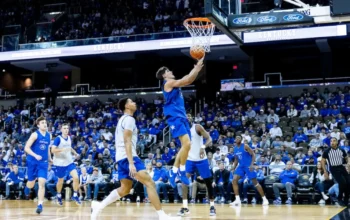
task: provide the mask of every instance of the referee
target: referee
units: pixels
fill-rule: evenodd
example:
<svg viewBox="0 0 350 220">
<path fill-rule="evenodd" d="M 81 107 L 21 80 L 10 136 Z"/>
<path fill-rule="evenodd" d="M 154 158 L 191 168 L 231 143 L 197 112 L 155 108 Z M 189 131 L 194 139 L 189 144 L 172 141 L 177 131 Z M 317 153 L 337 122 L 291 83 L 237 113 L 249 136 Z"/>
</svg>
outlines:
<svg viewBox="0 0 350 220">
<path fill-rule="evenodd" d="M 333 177 L 339 185 L 339 190 L 338 201 L 339 205 L 343 206 L 347 206 L 349 201 L 350 187 L 350 177 L 346 170 L 345 166 L 347 158 L 346 152 L 338 147 L 338 140 L 335 138 L 331 138 L 331 147 L 324 151 L 322 158 L 321 164 L 324 171 L 324 176 L 327 181 L 329 179 L 329 175 L 328 170 L 329 170 Z M 343 201 L 343 192 L 345 196 Z M 326 166 L 326 160 L 327 162 L 327 169 Z"/>
</svg>

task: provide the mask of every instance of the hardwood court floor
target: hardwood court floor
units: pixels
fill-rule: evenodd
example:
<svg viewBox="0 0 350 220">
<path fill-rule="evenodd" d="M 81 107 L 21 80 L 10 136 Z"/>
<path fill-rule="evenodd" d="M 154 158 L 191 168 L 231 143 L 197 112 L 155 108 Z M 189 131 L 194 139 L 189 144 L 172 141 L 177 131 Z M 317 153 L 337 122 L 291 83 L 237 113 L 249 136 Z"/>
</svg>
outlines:
<svg viewBox="0 0 350 220">
<path fill-rule="evenodd" d="M 344 209 L 333 206 L 301 205 L 286 206 L 286 205 L 277 206 L 271 205 L 267 208 L 264 208 L 260 205 L 243 205 L 239 208 L 233 208 L 228 205 L 216 205 L 217 213 L 217 217 L 209 217 L 209 205 L 195 204 L 197 205 L 189 205 L 191 214 L 181 219 L 185 220 L 190 219 L 206 219 L 229 220 L 234 219 L 257 220 L 304 220 L 323 220 L 330 219 Z M 67 202 L 61 207 L 50 201 L 44 203 L 44 211 L 39 215 L 35 214 L 36 202 L 30 201 L 18 201 L 0 200 L 0 219 L 13 220 L 66 220 L 86 220 L 90 219 L 90 202 L 84 202 L 80 207 L 71 202 Z M 155 212 L 151 204 L 141 204 L 118 202 L 112 204 L 102 211 L 98 219 L 105 220 L 156 220 L 158 216 Z M 179 204 L 165 204 L 163 208 L 165 212 L 175 216 L 181 205 Z"/>
</svg>

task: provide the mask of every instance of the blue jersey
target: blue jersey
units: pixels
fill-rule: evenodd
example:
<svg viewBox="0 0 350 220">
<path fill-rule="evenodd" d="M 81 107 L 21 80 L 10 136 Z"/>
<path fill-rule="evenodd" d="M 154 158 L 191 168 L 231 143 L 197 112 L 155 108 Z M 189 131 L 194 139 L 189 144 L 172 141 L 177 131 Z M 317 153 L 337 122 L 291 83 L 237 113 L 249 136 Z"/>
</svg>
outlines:
<svg viewBox="0 0 350 220">
<path fill-rule="evenodd" d="M 243 143 L 239 146 L 241 147 L 235 147 L 234 150 L 234 154 L 238 159 L 239 165 L 244 167 L 248 167 L 250 166 L 252 161 L 252 157 L 249 152 L 246 151 Z"/>
<path fill-rule="evenodd" d="M 34 153 L 41 156 L 43 158 L 39 161 L 42 162 L 48 162 L 48 150 L 50 142 L 50 133 L 48 132 L 46 132 L 45 136 L 42 135 L 39 130 L 36 131 L 37 135 L 37 138 L 33 144 L 31 148 Z M 27 160 L 32 161 L 37 161 L 33 156 L 29 155 L 27 156 Z"/>
<path fill-rule="evenodd" d="M 173 88 L 171 92 L 167 92 L 163 89 L 166 82 L 165 79 L 162 88 L 163 94 L 165 99 L 163 112 L 166 117 L 176 117 L 183 118 L 187 119 L 186 114 L 186 112 L 184 104 L 184 99 L 181 90 L 181 88 Z"/>
</svg>

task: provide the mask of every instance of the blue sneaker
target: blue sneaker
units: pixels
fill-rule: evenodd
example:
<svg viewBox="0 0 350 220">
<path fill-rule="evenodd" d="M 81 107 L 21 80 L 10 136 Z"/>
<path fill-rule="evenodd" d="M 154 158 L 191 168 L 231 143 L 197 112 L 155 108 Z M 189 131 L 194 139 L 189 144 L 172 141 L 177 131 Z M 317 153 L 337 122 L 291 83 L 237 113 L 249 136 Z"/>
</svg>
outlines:
<svg viewBox="0 0 350 220">
<path fill-rule="evenodd" d="M 179 174 L 180 179 L 182 183 L 188 186 L 189 186 L 190 182 L 187 176 L 186 175 L 186 171 L 180 171 Z"/>
<path fill-rule="evenodd" d="M 36 211 L 37 214 L 40 214 L 43 210 L 43 209 L 42 205 L 38 205 Z"/>
<path fill-rule="evenodd" d="M 71 198 L 73 202 L 74 200 L 77 205 L 81 205 L 81 202 L 78 196 L 74 196 Z"/>
<path fill-rule="evenodd" d="M 279 198 L 277 198 L 277 199 L 273 201 L 273 204 L 277 205 L 281 205 L 282 203 L 281 199 Z"/>
<path fill-rule="evenodd" d="M 63 205 L 62 198 L 62 196 L 60 197 L 57 196 L 57 204 L 61 206 Z"/>
<path fill-rule="evenodd" d="M 177 174 L 175 174 L 172 170 L 171 168 L 169 171 L 169 181 L 172 187 L 175 188 L 176 186 L 175 177 L 176 179 Z"/>
<path fill-rule="evenodd" d="M 293 205 L 291 204 L 293 203 L 291 198 L 288 198 L 286 202 L 285 203 L 285 204 L 289 205 Z"/>
</svg>

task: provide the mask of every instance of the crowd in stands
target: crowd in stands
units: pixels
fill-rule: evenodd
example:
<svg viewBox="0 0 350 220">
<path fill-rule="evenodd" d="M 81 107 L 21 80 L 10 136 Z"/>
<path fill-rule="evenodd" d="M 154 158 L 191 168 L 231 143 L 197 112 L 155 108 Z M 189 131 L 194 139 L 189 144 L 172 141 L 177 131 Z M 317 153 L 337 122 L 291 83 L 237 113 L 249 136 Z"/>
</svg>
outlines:
<svg viewBox="0 0 350 220">
<path fill-rule="evenodd" d="M 113 1 L 101 0 L 83 0 L 79 1 L 69 0 L 63 0 L 59 3 L 66 3 L 65 9 L 68 15 L 65 19 L 61 27 L 55 26 L 52 33 L 41 37 L 37 40 L 41 42 L 46 41 L 55 41 L 92 38 L 116 36 L 123 36 L 164 32 L 184 31 L 183 21 L 187 18 L 192 17 L 200 17 L 204 16 L 204 2 L 201 0 L 170 0 L 164 1 L 156 0 L 152 1 L 146 0 L 135 0 L 129 1 L 117 0 Z M 39 22 L 54 22 L 56 19 L 48 20 L 43 15 L 43 5 L 50 4 L 50 1 L 36 0 L 4 0 L 0 2 L 0 34 L 4 33 L 2 29 L 6 26 L 17 25 L 21 25 L 21 33 L 26 35 L 31 26 Z M 303 0 L 304 3 L 312 5 L 329 5 L 329 0 Z M 294 7 L 287 3 L 286 8 Z M 269 5 L 273 8 L 272 1 Z M 249 3 L 251 1 L 241 1 Z M 27 39 L 25 36 L 21 39 Z"/>
<path fill-rule="evenodd" d="M 258 181 L 266 188 L 269 183 L 272 190 L 268 196 L 276 204 L 284 203 L 289 204 L 296 202 L 294 196 L 300 181 L 307 181 L 310 187 L 320 195 L 316 202 L 322 204 L 329 201 L 329 196 L 336 204 L 337 184 L 331 180 L 325 180 L 320 164 L 320 159 L 324 150 L 330 147 L 330 138 L 335 137 L 339 142 L 339 146 L 349 154 L 350 122 L 350 92 L 349 87 L 333 90 L 305 89 L 299 97 L 285 96 L 280 95 L 273 99 L 255 97 L 245 92 L 238 92 L 219 97 L 214 101 L 204 104 L 202 111 L 194 115 L 194 121 L 201 124 L 209 133 L 214 142 L 206 150 L 213 177 L 213 183 L 217 203 L 230 203 L 232 198 L 232 165 L 234 158 L 235 135 L 241 135 L 244 142 L 252 148 L 256 155 L 255 168 L 258 174 Z M 116 108 L 117 100 L 104 103 L 95 100 L 91 102 L 79 103 L 78 101 L 57 106 L 45 106 L 45 103 L 38 102 L 30 106 L 17 106 L 6 109 L 0 106 L 0 180 L 0 192 L 4 193 L 6 198 L 22 198 L 22 190 L 26 177 L 26 155 L 23 149 L 26 141 L 34 128 L 33 122 L 37 116 L 44 115 L 48 121 L 48 131 L 55 137 L 60 134 L 60 128 L 63 122 L 70 122 L 73 147 L 80 156 L 74 159 L 80 173 L 81 189 L 81 198 L 88 200 L 92 199 L 96 200 L 108 194 L 110 190 L 119 185 L 118 168 L 115 164 L 114 129 L 123 112 Z M 137 99 L 138 107 L 135 117 L 139 132 L 137 147 L 139 156 L 144 159 L 147 170 L 155 182 L 157 190 L 164 203 L 181 200 L 182 192 L 180 182 L 175 189 L 171 189 L 168 179 L 168 172 L 180 147 L 179 140 L 174 139 L 168 143 L 163 142 L 163 130 L 167 125 L 162 113 L 162 101 L 160 97 L 152 103 L 147 103 L 142 99 Z M 201 202 L 200 195 L 207 201 L 205 183 L 199 175 L 193 175 L 189 192 L 192 203 Z M 133 190 L 123 200 L 148 202 L 147 194 L 142 185 L 135 180 Z M 240 182 L 242 202 L 259 203 L 260 197 L 255 195 L 249 202 L 248 193 L 255 188 L 249 179 L 245 177 Z M 57 178 L 50 170 L 47 185 L 47 199 L 55 199 L 55 185 Z M 71 177 L 67 175 L 65 185 L 68 189 L 72 185 Z M 281 200 L 280 191 L 285 189 L 287 193 L 285 201 Z M 191 106 L 191 100 L 186 100 L 186 107 Z"/>
<path fill-rule="evenodd" d="M 196 16 L 203 16 L 202 8 L 203 8 L 203 1 L 196 0 L 188 1 L 190 0 L 157 1 L 137 1 L 139 0 L 127 1 L 120 0 L 112 1 L 102 0 L 92 1 L 85 1 L 80 1 L 81 13 L 77 16 L 69 15 L 68 21 L 64 23 L 62 27 L 58 29 L 51 40 L 57 41 L 61 40 L 78 39 L 93 38 L 115 36 L 122 36 L 140 34 L 144 34 L 160 32 L 166 32 L 181 31 L 185 30 L 182 23 L 186 18 Z"/>
</svg>

